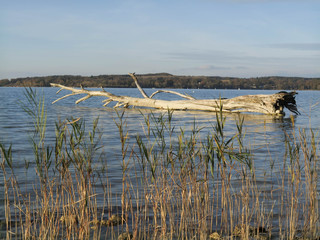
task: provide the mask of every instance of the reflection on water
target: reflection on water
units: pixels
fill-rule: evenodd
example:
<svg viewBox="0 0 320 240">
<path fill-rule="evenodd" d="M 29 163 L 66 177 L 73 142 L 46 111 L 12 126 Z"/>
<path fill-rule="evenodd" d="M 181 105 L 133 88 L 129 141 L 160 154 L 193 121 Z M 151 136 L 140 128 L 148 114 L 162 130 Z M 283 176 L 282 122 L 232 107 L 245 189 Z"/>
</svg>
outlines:
<svg viewBox="0 0 320 240">
<path fill-rule="evenodd" d="M 277 184 L 274 179 L 268 177 L 270 167 L 275 168 L 274 173 L 281 171 L 285 150 L 285 135 L 300 128 L 319 130 L 320 114 L 320 105 L 315 105 L 320 99 L 320 91 L 312 92 L 300 92 L 297 98 L 298 109 L 303 115 L 290 117 L 290 112 L 284 117 L 276 117 L 258 114 L 225 114 L 226 119 L 225 132 L 226 136 L 233 136 L 237 131 L 237 123 L 244 119 L 245 147 L 251 151 L 257 175 L 262 187 L 268 192 Z M 103 149 L 100 153 L 102 157 L 95 165 L 99 167 L 108 166 L 108 176 L 113 188 L 114 195 L 121 193 L 121 146 L 116 122 L 119 121 L 117 112 L 111 108 L 102 108 L 101 98 L 92 98 L 78 105 L 74 104 L 76 97 L 71 97 L 52 105 L 51 104 L 57 97 L 54 88 L 38 88 L 39 92 L 44 94 L 46 103 L 48 118 L 46 139 L 48 143 L 54 146 L 55 132 L 55 124 L 59 119 L 63 120 L 67 118 L 83 118 L 86 122 L 87 129 L 91 129 L 93 120 L 99 117 L 99 128 L 102 134 L 102 141 Z M 6 145 L 12 144 L 14 164 L 14 170 L 19 180 L 25 183 L 24 191 L 32 191 L 31 183 L 35 182 L 37 178 L 34 171 L 30 171 L 26 181 L 26 164 L 29 163 L 29 169 L 34 169 L 35 165 L 31 148 L 30 136 L 32 129 L 32 122 L 19 106 L 18 100 L 23 100 L 24 88 L 0 88 L 0 141 Z M 172 124 L 177 135 L 183 130 L 186 136 L 191 133 L 195 126 L 201 130 L 199 134 L 200 138 L 205 139 L 208 134 L 212 134 L 216 121 L 216 114 L 208 112 L 195 112 L 175 111 L 173 115 Z M 145 116 L 152 113 L 155 117 L 161 115 L 165 111 L 144 109 L 128 109 L 125 113 L 125 125 L 129 135 L 128 142 L 134 145 L 136 135 L 145 136 Z M 219 90 L 177 90 L 183 93 L 189 94 L 197 98 L 215 98 L 224 97 L 228 98 L 248 94 L 271 94 L 277 91 L 251 91 Z M 115 94 L 140 97 L 139 91 L 135 89 L 105 89 Z M 164 99 L 178 99 L 175 95 L 164 95 Z M 156 90 L 148 89 L 145 91 L 149 94 Z M 2 208 L 0 214 L 4 216 Z M 3 189 L 3 182 L 0 187 Z M 0 176 L 2 180 L 2 171 Z M 237 184 L 235 179 L 234 184 Z"/>
</svg>

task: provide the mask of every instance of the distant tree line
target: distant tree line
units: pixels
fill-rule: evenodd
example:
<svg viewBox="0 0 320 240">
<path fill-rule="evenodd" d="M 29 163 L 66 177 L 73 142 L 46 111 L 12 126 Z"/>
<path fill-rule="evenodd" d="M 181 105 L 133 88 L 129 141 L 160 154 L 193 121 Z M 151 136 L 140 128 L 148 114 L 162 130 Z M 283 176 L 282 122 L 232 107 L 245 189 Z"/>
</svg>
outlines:
<svg viewBox="0 0 320 240">
<path fill-rule="evenodd" d="M 146 88 L 171 88 L 216 89 L 264 89 L 287 90 L 320 90 L 320 78 L 285 77 L 272 76 L 268 77 L 244 78 L 209 76 L 180 76 L 163 73 L 156 74 L 151 74 L 137 75 L 141 87 Z M 132 88 L 136 86 L 129 75 L 110 75 L 88 76 L 62 75 L 53 75 L 55 76 L 33 77 L 0 80 L 0 87 L 50 87 L 50 83 L 57 83 L 69 86 L 98 87 L 111 88 Z"/>
</svg>

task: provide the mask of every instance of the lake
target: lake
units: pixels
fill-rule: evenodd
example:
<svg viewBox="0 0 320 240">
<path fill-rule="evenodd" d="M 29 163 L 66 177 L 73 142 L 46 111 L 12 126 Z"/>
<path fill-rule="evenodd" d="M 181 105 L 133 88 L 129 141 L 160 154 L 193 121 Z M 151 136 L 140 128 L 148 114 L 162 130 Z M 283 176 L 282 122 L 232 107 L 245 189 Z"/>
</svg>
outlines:
<svg viewBox="0 0 320 240">
<path fill-rule="evenodd" d="M 299 91 L 296 97 L 297 107 L 301 115 L 295 115 L 287 111 L 285 117 L 275 117 L 259 114 L 240 114 L 244 119 L 245 144 L 247 148 L 251 150 L 256 171 L 257 178 L 265 179 L 271 164 L 274 169 L 273 175 L 281 172 L 285 150 L 285 142 L 286 134 L 304 129 L 308 132 L 311 128 L 316 134 L 316 141 L 319 142 L 320 116 L 320 91 Z M 54 146 L 55 136 L 55 124 L 59 119 L 63 120 L 67 118 L 81 118 L 85 120 L 88 130 L 92 126 L 92 122 L 99 116 L 99 129 L 102 135 L 100 153 L 102 158 L 96 162 L 96 166 L 107 165 L 109 180 L 112 186 L 112 192 L 115 197 L 115 201 L 119 201 L 119 195 L 122 191 L 121 145 L 119 138 L 119 132 L 116 124 L 119 120 L 117 113 L 113 108 L 103 108 L 101 101 L 105 98 L 91 98 L 77 105 L 74 103 L 78 98 L 73 96 L 51 105 L 51 103 L 68 91 L 63 91 L 56 95 L 57 88 L 34 88 L 39 94 L 44 96 L 47 113 L 47 125 L 46 142 Z M 30 139 L 33 128 L 32 120 L 22 109 L 20 101 L 25 102 L 25 88 L 5 88 L 0 88 L 0 142 L 7 146 L 12 145 L 14 171 L 24 192 L 32 191 L 33 185 L 38 179 L 34 170 L 36 166 L 34 160 Z M 195 125 L 200 130 L 199 135 L 203 140 L 211 132 L 216 122 L 216 114 L 208 112 L 195 112 L 173 111 L 172 124 L 178 132 L 182 129 L 186 135 L 191 134 Z M 272 94 L 278 92 L 273 90 L 241 90 L 197 89 L 177 89 L 178 92 L 190 95 L 198 99 L 217 98 L 230 98 L 242 95 L 263 94 Z M 126 129 L 128 133 L 128 142 L 134 146 L 137 135 L 143 135 L 144 115 L 150 114 L 152 110 L 127 109 L 124 115 L 126 122 Z M 226 114 L 226 120 L 225 133 L 231 135 L 237 131 L 236 122 L 239 118 L 239 114 Z M 124 95 L 136 97 L 141 97 L 140 92 L 136 89 L 104 89 L 116 95 Z M 180 98 L 178 96 L 166 94 L 159 94 L 158 98 L 171 100 Z M 4 202 L 3 185 L 3 174 L 0 170 L 1 187 L 0 202 Z M 153 110 L 154 115 L 158 116 L 166 111 Z M 148 95 L 158 89 L 144 89 Z M 4 220 L 4 210 L 1 206 L 0 218 Z M 320 188 L 318 183 L 317 191 L 319 195 Z M 28 162 L 28 171 L 25 169 Z M 317 149 L 319 154 L 319 143 Z M 289 115 L 294 115 L 292 119 Z"/>
</svg>

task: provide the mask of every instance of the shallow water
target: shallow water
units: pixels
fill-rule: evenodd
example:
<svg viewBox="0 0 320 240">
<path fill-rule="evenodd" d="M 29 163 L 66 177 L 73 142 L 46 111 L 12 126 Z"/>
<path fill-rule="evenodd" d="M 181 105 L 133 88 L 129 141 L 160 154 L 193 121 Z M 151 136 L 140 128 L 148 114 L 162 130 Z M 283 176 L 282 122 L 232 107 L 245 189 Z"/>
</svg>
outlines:
<svg viewBox="0 0 320 240">
<path fill-rule="evenodd" d="M 312 130 L 318 133 L 320 126 L 320 91 L 300 91 L 296 98 L 298 109 L 302 115 L 294 115 L 293 122 L 290 117 L 291 113 L 287 112 L 286 117 L 280 118 L 258 114 L 240 114 L 244 118 L 245 144 L 252 152 L 257 176 L 261 178 L 261 186 L 270 191 L 269 187 L 277 184 L 271 179 L 266 181 L 270 172 L 268 170 L 272 164 L 274 170 L 273 174 L 280 172 L 283 162 L 285 133 L 293 131 L 297 132 L 301 129 Z M 94 164 L 98 166 L 108 165 L 108 176 L 112 186 L 112 192 L 117 200 L 122 188 L 121 183 L 122 174 L 121 165 L 121 150 L 118 130 L 116 124 L 119 120 L 116 112 L 111 108 L 104 108 L 101 102 L 102 98 L 92 98 L 77 105 L 74 103 L 77 97 L 71 97 L 60 101 L 52 105 L 52 102 L 63 94 L 56 95 L 57 88 L 34 88 L 40 95 L 44 94 L 48 118 L 46 140 L 54 146 L 54 132 L 55 124 L 59 119 L 63 120 L 67 118 L 84 118 L 88 130 L 92 125 L 93 120 L 99 117 L 99 128 L 102 134 L 102 158 Z M 6 145 L 12 144 L 14 167 L 15 173 L 25 192 L 32 191 L 32 184 L 36 183 L 38 179 L 34 171 L 35 167 L 30 138 L 33 127 L 30 117 L 22 110 L 19 101 L 25 101 L 24 88 L 0 88 L 0 141 Z M 189 135 L 195 123 L 197 127 L 201 128 L 200 135 L 203 139 L 213 130 L 216 117 L 215 113 L 205 112 L 195 112 L 175 111 L 173 115 L 172 124 L 178 132 L 182 129 Z M 176 91 L 188 94 L 198 99 L 215 98 L 229 98 L 242 95 L 255 94 L 272 94 L 278 91 L 254 90 L 219 90 L 185 89 Z M 129 109 L 125 112 L 126 128 L 129 133 L 129 141 L 134 144 L 136 135 L 143 135 L 144 113 L 150 113 L 150 110 Z M 225 133 L 231 135 L 236 132 L 236 122 L 239 118 L 239 114 L 227 114 Z M 140 92 L 136 89 L 104 89 L 114 94 L 140 97 Z M 1 185 L 0 202 L 4 202 L 2 170 L 0 173 Z M 180 99 L 176 95 L 160 94 L 161 99 Z M 154 109 L 153 113 L 157 116 L 165 112 Z M 0 217 L 4 219 L 3 208 L 0 205 Z M 145 89 L 148 94 L 152 93 L 156 89 Z M 27 161 L 29 165 L 29 171 L 25 170 Z M 316 140 L 319 141 L 319 133 Z"/>
</svg>

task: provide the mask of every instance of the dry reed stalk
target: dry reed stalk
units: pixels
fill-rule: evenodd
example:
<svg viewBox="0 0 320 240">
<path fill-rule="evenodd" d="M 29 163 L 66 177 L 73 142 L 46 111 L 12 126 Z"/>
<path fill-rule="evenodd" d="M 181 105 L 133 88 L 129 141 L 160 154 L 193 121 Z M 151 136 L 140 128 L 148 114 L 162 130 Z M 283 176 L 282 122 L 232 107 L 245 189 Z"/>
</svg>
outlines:
<svg viewBox="0 0 320 240">
<path fill-rule="evenodd" d="M 226 119 L 220 112 L 216 116 L 216 121 L 211 132 L 203 139 L 196 124 L 188 132 L 183 129 L 175 130 L 171 122 L 173 113 L 144 115 L 143 136 L 136 136 L 135 143 L 130 142 L 125 116 L 125 112 L 118 113 L 118 127 L 121 147 L 122 187 L 121 194 L 113 196 L 111 181 L 105 169 L 106 179 L 103 187 L 103 211 L 99 212 L 96 184 L 94 177 L 95 172 L 92 163 L 96 145 L 92 137 L 95 132 L 90 132 L 88 142 L 84 142 L 85 136 L 84 126 L 81 120 L 74 120 L 56 125 L 56 144 L 54 150 L 55 173 L 51 173 L 47 163 L 51 155 L 41 150 L 46 149 L 43 140 L 37 153 L 39 165 L 37 167 L 40 185 L 34 187 L 34 197 L 22 193 L 13 169 L 10 176 L 5 169 L 10 169 L 9 151 L 1 145 L 1 166 L 4 179 L 7 238 L 50 239 L 62 238 L 69 239 L 82 239 L 108 237 L 115 239 L 122 233 L 137 239 L 165 238 L 174 239 L 206 239 L 209 233 L 215 232 L 219 237 L 249 239 L 264 234 L 270 237 L 293 239 L 300 237 L 318 238 L 319 230 L 319 208 L 317 184 L 318 180 L 318 144 L 312 131 L 308 137 L 304 131 L 287 133 L 285 154 L 282 167 L 276 177 L 280 184 L 275 189 L 272 185 L 270 192 L 264 192 L 259 184 L 249 151 L 244 147 L 242 129 L 243 119 L 237 126 L 238 131 L 231 136 L 227 136 L 224 129 Z M 113 212 L 121 212 L 121 219 L 107 225 L 103 215 L 106 209 L 111 220 Z M 276 223 L 274 211 L 279 215 Z M 121 209 L 116 209 L 119 201 Z M 267 185 L 265 177 L 263 185 Z"/>
</svg>

